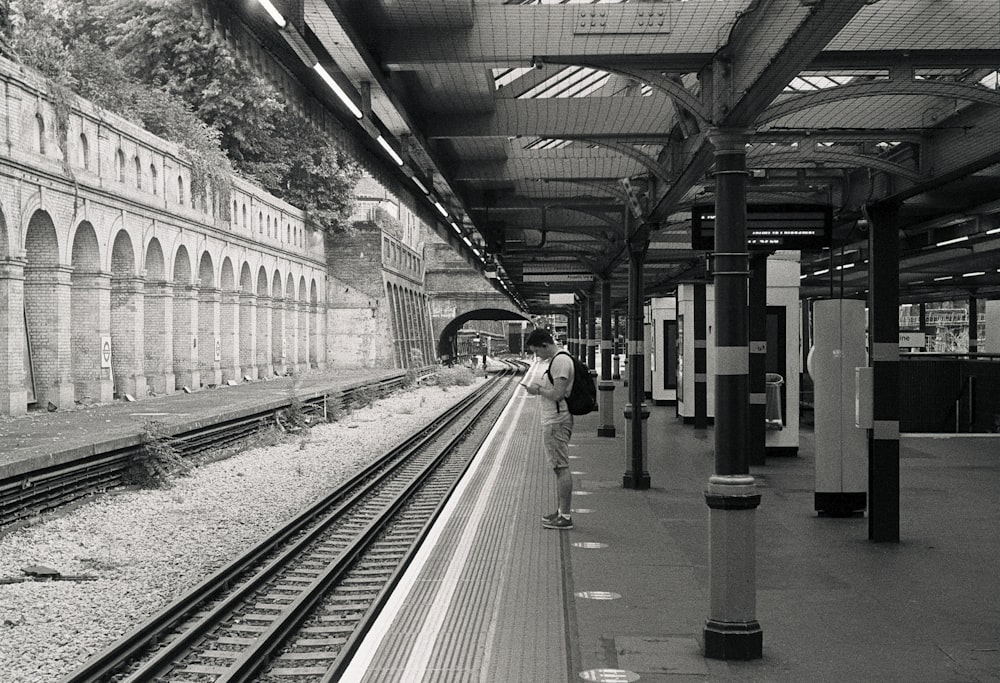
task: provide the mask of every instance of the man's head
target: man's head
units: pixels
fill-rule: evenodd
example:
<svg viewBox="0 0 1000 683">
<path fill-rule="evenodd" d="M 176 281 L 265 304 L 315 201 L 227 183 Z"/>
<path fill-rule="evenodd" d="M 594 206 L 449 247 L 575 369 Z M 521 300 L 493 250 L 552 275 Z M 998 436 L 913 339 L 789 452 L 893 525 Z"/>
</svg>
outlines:
<svg viewBox="0 0 1000 683">
<path fill-rule="evenodd" d="M 549 330 L 541 328 L 535 328 L 527 337 L 525 341 L 526 348 L 534 353 L 541 358 L 547 359 L 554 355 L 557 351 L 554 340 Z"/>
</svg>

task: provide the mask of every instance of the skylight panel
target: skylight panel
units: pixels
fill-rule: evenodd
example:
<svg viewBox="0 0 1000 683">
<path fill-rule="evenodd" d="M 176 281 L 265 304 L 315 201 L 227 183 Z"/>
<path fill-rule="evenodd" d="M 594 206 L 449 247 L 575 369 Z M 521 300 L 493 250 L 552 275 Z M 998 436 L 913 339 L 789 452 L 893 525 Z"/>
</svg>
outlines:
<svg viewBox="0 0 1000 683">
<path fill-rule="evenodd" d="M 496 68 L 492 69 L 495 87 L 497 89 L 507 86 L 519 79 L 527 73 L 533 71 L 533 67 L 519 67 L 515 68 Z"/>
</svg>

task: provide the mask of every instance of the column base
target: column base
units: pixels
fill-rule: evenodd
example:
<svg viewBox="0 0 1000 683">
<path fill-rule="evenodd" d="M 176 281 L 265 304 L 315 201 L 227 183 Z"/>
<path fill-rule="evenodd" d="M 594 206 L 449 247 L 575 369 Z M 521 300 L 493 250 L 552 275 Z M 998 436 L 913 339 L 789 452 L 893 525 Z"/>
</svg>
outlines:
<svg viewBox="0 0 1000 683">
<path fill-rule="evenodd" d="M 5 392 L 0 397 L 1 402 L 0 405 L 0 415 L 15 417 L 26 415 L 27 411 L 27 391 L 22 389 Z"/>
<path fill-rule="evenodd" d="M 599 426 L 597 434 L 600 437 L 612 437 L 612 438 L 616 436 L 616 431 L 614 426 Z"/>
<path fill-rule="evenodd" d="M 814 492 L 814 509 L 821 515 L 826 515 L 836 517 L 844 517 L 864 513 L 867 505 L 867 492 Z"/>
<path fill-rule="evenodd" d="M 758 659 L 762 657 L 762 629 L 757 621 L 741 622 L 721 622 L 709 619 L 703 632 L 705 645 L 704 654 L 706 658 L 725 660 L 747 660 Z"/>
<path fill-rule="evenodd" d="M 623 476 L 623 488 L 641 490 L 645 490 L 650 488 L 651 482 L 649 474 L 645 472 L 637 476 L 633 473 L 627 471 Z"/>
</svg>

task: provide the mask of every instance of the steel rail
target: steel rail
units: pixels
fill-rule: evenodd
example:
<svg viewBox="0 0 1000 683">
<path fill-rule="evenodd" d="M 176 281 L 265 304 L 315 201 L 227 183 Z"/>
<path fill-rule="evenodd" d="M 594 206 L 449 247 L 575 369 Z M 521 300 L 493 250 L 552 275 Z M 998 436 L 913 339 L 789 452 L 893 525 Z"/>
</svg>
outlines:
<svg viewBox="0 0 1000 683">
<path fill-rule="evenodd" d="M 78 683 L 104 680 L 151 645 L 167 631 L 174 628 L 200 606 L 211 600 L 228 585 L 260 563 L 280 545 L 309 525 L 324 511 L 344 500 L 350 490 L 357 487 L 394 459 L 404 462 L 406 454 L 448 427 L 466 407 L 472 404 L 492 386 L 492 382 L 479 388 L 450 409 L 444 411 L 393 449 L 359 472 L 324 499 L 316 503 L 289 521 L 287 525 L 259 543 L 227 566 L 217 571 L 172 603 L 124 636 L 105 651 L 97 654 L 64 679 L 64 683 Z M 270 563 L 269 568 L 277 565 Z"/>
</svg>

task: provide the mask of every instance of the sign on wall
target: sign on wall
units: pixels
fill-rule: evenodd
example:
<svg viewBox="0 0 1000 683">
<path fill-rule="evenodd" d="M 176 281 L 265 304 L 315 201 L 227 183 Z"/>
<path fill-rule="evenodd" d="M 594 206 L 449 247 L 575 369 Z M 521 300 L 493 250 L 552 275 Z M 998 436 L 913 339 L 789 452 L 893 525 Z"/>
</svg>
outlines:
<svg viewBox="0 0 1000 683">
<path fill-rule="evenodd" d="M 215 340 L 214 361 L 221 361 L 221 339 L 216 336 Z"/>
<path fill-rule="evenodd" d="M 100 368 L 111 368 L 112 364 L 111 360 L 112 356 L 111 336 L 101 336 L 101 349 Z"/>
</svg>

